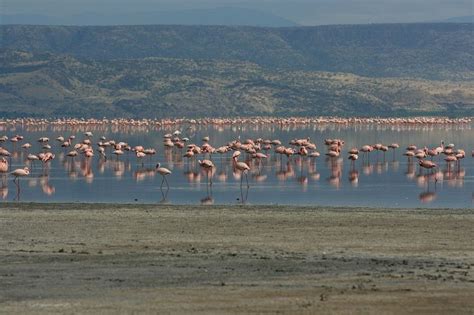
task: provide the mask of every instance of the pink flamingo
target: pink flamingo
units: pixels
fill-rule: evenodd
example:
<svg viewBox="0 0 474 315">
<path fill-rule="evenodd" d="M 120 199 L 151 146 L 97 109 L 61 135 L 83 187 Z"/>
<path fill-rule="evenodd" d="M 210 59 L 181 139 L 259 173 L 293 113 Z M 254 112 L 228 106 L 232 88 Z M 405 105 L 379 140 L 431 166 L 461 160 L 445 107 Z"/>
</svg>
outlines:
<svg viewBox="0 0 474 315">
<path fill-rule="evenodd" d="M 249 187 L 248 176 L 248 172 L 250 169 L 250 167 L 244 162 L 242 162 L 238 161 L 238 154 L 237 156 L 233 157 L 234 161 L 234 165 L 235 169 L 239 170 L 241 173 L 245 174 L 247 184 L 247 188 Z M 241 187 L 242 185 L 243 178 L 241 175 Z"/>
<path fill-rule="evenodd" d="M 8 172 L 9 164 L 7 160 L 3 157 L 1 158 L 0 159 L 0 173 L 6 173 Z"/>
<path fill-rule="evenodd" d="M 434 162 L 427 160 L 420 159 L 419 162 L 419 164 L 422 170 L 423 168 L 427 169 L 432 169 L 437 167 L 437 166 Z"/>
<path fill-rule="evenodd" d="M 375 149 L 371 146 L 369 145 L 365 145 L 359 150 L 364 153 L 364 157 L 367 156 L 368 160 L 369 163 L 370 156 L 369 154 Z"/>
<path fill-rule="evenodd" d="M 28 176 L 30 173 L 29 168 L 27 167 L 22 168 L 24 169 L 16 169 L 12 172 L 10 174 L 14 176 L 14 180 L 13 180 L 17 187 L 17 196 L 19 196 L 20 192 L 19 178 Z"/>
<path fill-rule="evenodd" d="M 164 167 L 161 167 L 161 163 L 158 163 L 156 166 L 156 172 L 160 174 L 162 177 L 162 181 L 160 187 L 161 190 L 162 188 L 163 184 L 165 181 L 169 190 L 169 185 L 167 180 L 166 177 L 167 176 L 171 174 L 172 172 L 168 169 Z"/>
<path fill-rule="evenodd" d="M 351 160 L 351 164 L 353 168 L 355 163 L 355 162 L 358 158 L 358 155 L 356 154 L 350 154 L 348 157 L 349 160 Z"/>
<path fill-rule="evenodd" d="M 0 159 L 0 175 L 2 175 L 2 184 L 4 184 L 4 177 L 3 175 L 7 173 L 9 168 L 9 164 L 7 160 L 3 157 L 1 158 Z"/>
<path fill-rule="evenodd" d="M 399 149 L 399 144 L 397 143 L 393 143 L 389 145 L 388 148 L 391 149 L 392 149 L 393 153 L 393 160 L 395 160 L 395 151 L 398 147 Z"/>
<path fill-rule="evenodd" d="M 141 162 L 142 168 L 144 165 L 143 159 L 146 155 L 146 153 L 142 151 L 136 151 L 136 156 L 138 161 L 139 160 Z"/>
<path fill-rule="evenodd" d="M 213 171 L 211 170 L 215 167 L 213 162 L 209 160 L 205 159 L 203 160 L 198 160 L 199 165 L 206 171 L 208 181 L 211 186 L 212 186 L 212 175 L 210 178 L 209 173 Z"/>
<path fill-rule="evenodd" d="M 457 157 L 453 155 L 449 155 L 444 159 L 447 163 L 447 165 L 448 173 L 449 173 L 451 169 L 451 163 L 453 162 L 457 162 Z"/>
</svg>

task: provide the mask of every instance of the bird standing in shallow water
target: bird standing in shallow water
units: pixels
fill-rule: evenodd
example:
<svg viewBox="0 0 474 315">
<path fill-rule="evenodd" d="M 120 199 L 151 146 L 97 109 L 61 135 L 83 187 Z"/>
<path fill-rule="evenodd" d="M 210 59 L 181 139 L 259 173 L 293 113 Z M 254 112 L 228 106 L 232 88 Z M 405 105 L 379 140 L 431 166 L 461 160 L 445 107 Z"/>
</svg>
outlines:
<svg viewBox="0 0 474 315">
<path fill-rule="evenodd" d="M 424 168 L 425 169 L 432 169 L 437 167 L 437 166 L 434 162 L 427 160 L 419 159 L 420 170 Z"/>
<path fill-rule="evenodd" d="M 199 165 L 204 169 L 206 170 L 207 177 L 210 184 L 212 187 L 212 169 L 215 167 L 213 162 L 209 160 L 205 159 L 203 160 L 198 160 Z M 211 178 L 209 175 L 210 171 L 211 173 Z"/>
<path fill-rule="evenodd" d="M 23 169 L 16 169 L 12 172 L 10 173 L 15 177 L 14 180 L 16 183 L 19 177 L 24 177 L 29 175 L 30 174 L 29 169 L 28 167 L 24 167 Z"/>
<path fill-rule="evenodd" d="M 249 187 L 248 176 L 248 172 L 250 169 L 250 167 L 244 162 L 239 162 L 238 159 L 238 155 L 234 157 L 233 156 L 234 161 L 234 165 L 235 169 L 239 170 L 241 173 L 245 174 L 247 185 L 247 187 Z M 241 187 L 242 185 L 243 178 L 241 175 Z"/>
<path fill-rule="evenodd" d="M 2 177 L 2 184 L 5 184 L 6 175 L 8 171 L 9 167 L 9 163 L 8 163 L 7 159 L 3 158 L 0 158 L 0 174 Z"/>
<path fill-rule="evenodd" d="M 17 187 L 17 199 L 19 199 L 20 191 L 19 178 L 28 176 L 30 174 L 29 169 L 28 167 L 24 167 L 23 169 L 15 169 L 13 172 L 9 173 L 15 177 L 14 180 L 13 180 Z"/>
<path fill-rule="evenodd" d="M 161 163 L 158 163 L 156 166 L 156 172 L 160 174 L 162 177 L 162 181 L 160 187 L 161 190 L 162 188 L 163 184 L 165 181 L 169 190 L 169 185 L 167 180 L 166 177 L 167 176 L 171 174 L 172 172 L 168 169 L 164 167 L 161 167 Z"/>
<path fill-rule="evenodd" d="M 9 168 L 9 164 L 7 160 L 8 159 L 6 159 L 2 157 L 1 159 L 0 157 L 0 173 L 7 173 Z"/>
</svg>

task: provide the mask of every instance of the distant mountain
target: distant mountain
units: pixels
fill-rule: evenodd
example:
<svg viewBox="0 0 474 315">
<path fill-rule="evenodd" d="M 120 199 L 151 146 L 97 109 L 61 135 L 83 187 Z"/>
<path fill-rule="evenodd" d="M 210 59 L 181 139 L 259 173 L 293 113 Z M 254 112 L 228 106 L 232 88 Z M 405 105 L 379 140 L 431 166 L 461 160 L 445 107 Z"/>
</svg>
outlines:
<svg viewBox="0 0 474 315">
<path fill-rule="evenodd" d="M 471 16 L 466 16 L 454 17 L 443 20 L 440 22 L 458 23 L 474 23 L 474 15 L 469 15 Z"/>
<path fill-rule="evenodd" d="M 221 8 L 208 9 L 144 12 L 129 12 L 126 14 L 114 14 L 109 15 L 90 12 L 71 16 L 63 16 L 59 17 L 55 16 L 37 15 L 0 15 L 0 24 L 53 25 L 130 25 L 196 25 L 226 25 L 235 26 L 237 25 L 248 26 L 286 27 L 297 26 L 296 22 L 261 11 L 243 8 L 229 7 L 219 7 Z"/>
<path fill-rule="evenodd" d="M 274 115 L 418 115 L 422 114 L 469 115 L 474 114 L 474 90 L 472 82 L 449 82 L 391 78 L 370 78 L 341 73 L 272 70 L 248 62 L 232 61 L 201 61 L 186 59 L 158 58 L 148 58 L 129 60 L 81 60 L 68 56 L 60 56 L 47 53 L 36 54 L 23 51 L 4 50 L 0 52 L 0 117 L 19 117 L 23 116 L 54 117 L 74 116 L 79 117 L 180 117 Z"/>
<path fill-rule="evenodd" d="M 150 57 L 224 61 L 230 62 L 237 61 L 254 63 L 269 69 L 341 72 L 370 77 L 406 77 L 442 80 L 474 80 L 474 39 L 472 26 L 468 24 L 444 23 L 421 23 L 417 24 L 338 25 L 332 26 L 275 28 L 224 26 L 175 26 L 157 25 L 135 26 L 48 26 L 8 25 L 0 26 L 0 47 L 35 52 L 49 52 L 57 54 L 66 54 L 80 58 L 99 60 L 126 59 L 138 59 Z"/>
<path fill-rule="evenodd" d="M 46 117 L 59 116 L 110 117 L 114 116 L 141 117 L 284 115 L 413 115 L 427 114 L 458 115 L 474 115 L 474 39 L 472 35 L 472 23 L 421 23 L 416 24 L 350 25 L 307 27 L 189 26 L 151 25 L 129 26 L 53 26 L 7 25 L 0 26 L 0 117 L 31 116 Z"/>
</svg>

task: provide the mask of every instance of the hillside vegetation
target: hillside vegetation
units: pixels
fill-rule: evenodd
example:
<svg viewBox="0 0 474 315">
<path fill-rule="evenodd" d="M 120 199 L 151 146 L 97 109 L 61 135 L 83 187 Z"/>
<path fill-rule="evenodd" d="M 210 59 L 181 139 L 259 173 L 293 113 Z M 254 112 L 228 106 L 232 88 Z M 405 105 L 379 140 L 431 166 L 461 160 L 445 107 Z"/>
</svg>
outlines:
<svg viewBox="0 0 474 315">
<path fill-rule="evenodd" d="M 123 116 L 130 117 L 264 115 L 370 115 L 435 114 L 466 115 L 474 113 L 474 87 L 472 81 L 462 82 L 432 81 L 420 79 L 380 78 L 358 76 L 353 74 L 294 70 L 273 70 L 255 63 L 239 61 L 199 60 L 155 57 L 125 60 L 93 60 L 77 59 L 70 56 L 12 50 L 3 50 L 0 54 L 0 116 L 6 117 L 25 116 L 64 116 L 103 117 Z"/>
<path fill-rule="evenodd" d="M 426 23 L 420 24 L 352 25 L 306 27 L 272 28 L 217 26 L 162 26 L 156 25 L 134 26 L 50 26 L 8 25 L 0 26 L 1 48 L 69 55 L 82 59 L 89 59 L 106 61 L 116 59 L 138 59 L 152 57 L 222 61 L 229 62 L 239 61 L 253 63 L 272 70 L 279 69 L 305 71 L 322 71 L 350 73 L 370 77 L 407 77 L 434 80 L 474 80 L 474 40 L 472 23 L 459 24 L 453 23 Z"/>
</svg>

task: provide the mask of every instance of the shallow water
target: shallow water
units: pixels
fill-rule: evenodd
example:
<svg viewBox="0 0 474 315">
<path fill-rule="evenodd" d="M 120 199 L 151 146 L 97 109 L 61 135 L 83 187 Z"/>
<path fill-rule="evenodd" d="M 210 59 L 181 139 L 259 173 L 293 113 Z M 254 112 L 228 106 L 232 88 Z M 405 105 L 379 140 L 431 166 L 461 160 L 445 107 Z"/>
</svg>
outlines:
<svg viewBox="0 0 474 315">
<path fill-rule="evenodd" d="M 54 127 L 15 127 L 0 129 L 0 135 L 13 136 L 18 133 L 26 138 L 14 148 L 11 142 L 3 143 L 3 147 L 13 153 L 11 170 L 28 165 L 26 158 L 27 152 L 19 147 L 28 141 L 34 145 L 28 152 L 37 153 L 41 151 L 41 146 L 36 140 L 44 135 L 50 138 L 51 149 L 56 155 L 50 166 L 43 169 L 40 163 L 30 166 L 32 173 L 29 177 L 21 179 L 19 194 L 11 176 L 2 180 L 0 195 L 4 201 L 18 200 L 24 202 L 106 202 L 129 203 L 210 204 L 269 204 L 398 207 L 469 208 L 473 207 L 474 175 L 474 160 L 470 155 L 474 142 L 472 125 L 397 126 L 367 125 L 336 125 L 327 124 L 302 126 L 252 125 L 219 126 L 209 125 L 155 128 L 151 127 L 138 128 L 110 126 L 100 126 L 70 130 Z M 164 149 L 163 135 L 180 128 L 184 135 L 190 138 L 189 143 L 202 144 L 201 138 L 209 135 L 211 145 L 218 147 L 240 136 L 242 140 L 249 138 L 278 139 L 286 146 L 291 139 L 310 137 L 312 142 L 317 144 L 321 157 L 312 159 L 295 156 L 289 160 L 270 151 L 270 156 L 259 165 L 255 160 L 251 164 L 252 170 L 248 177 L 250 187 L 246 189 L 245 178 L 241 187 L 240 173 L 233 173 L 230 152 L 222 156 L 216 153 L 212 158 L 216 166 L 210 186 L 205 172 L 199 169 L 199 165 L 182 157 L 184 150 Z M 61 136 L 76 135 L 76 143 L 85 138 L 84 131 L 93 131 L 93 143 L 98 142 L 100 136 L 119 141 L 127 142 L 130 146 L 140 145 L 157 149 L 157 154 L 144 160 L 144 165 L 137 161 L 133 152 L 126 153 L 118 159 L 107 149 L 107 161 L 100 159 L 98 153 L 88 162 L 80 156 L 72 160 L 66 156 L 67 150 L 62 149 L 55 138 Z M 441 140 L 466 150 L 467 155 L 459 170 L 453 166 L 449 173 L 444 162 L 440 156 L 438 172 L 431 174 L 425 170 L 422 175 L 416 163 L 410 164 L 403 154 L 408 145 L 435 147 L 440 145 Z M 346 153 L 351 147 L 379 143 L 388 144 L 398 142 L 401 146 L 394 154 L 390 151 L 385 154 L 372 152 L 369 161 L 361 156 L 352 167 Z M 346 142 L 340 159 L 326 159 L 325 138 L 340 138 Z M 169 189 L 165 185 L 160 190 L 161 176 L 153 171 L 157 162 L 172 170 L 172 174 L 168 177 Z"/>
</svg>

